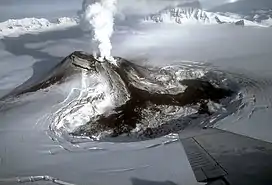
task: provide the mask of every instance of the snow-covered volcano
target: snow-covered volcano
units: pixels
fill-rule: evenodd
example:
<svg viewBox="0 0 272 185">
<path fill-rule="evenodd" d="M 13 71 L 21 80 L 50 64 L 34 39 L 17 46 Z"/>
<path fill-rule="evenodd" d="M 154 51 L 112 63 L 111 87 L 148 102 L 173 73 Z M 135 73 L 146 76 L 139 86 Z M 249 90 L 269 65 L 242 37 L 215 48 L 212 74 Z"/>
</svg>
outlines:
<svg viewBox="0 0 272 185">
<path fill-rule="evenodd" d="M 55 85 L 55 87 L 76 81 L 80 84 L 80 88 L 73 87 L 64 101 L 52 109 L 52 113 L 40 120 L 39 124 L 51 123 L 48 131 L 51 137 L 57 137 L 66 138 L 66 140 L 73 140 L 72 135 L 77 137 L 86 136 L 93 140 L 112 141 L 113 137 L 121 141 L 135 141 L 158 138 L 177 132 L 188 127 L 203 126 L 212 125 L 215 121 L 221 119 L 239 107 L 233 105 L 233 102 L 239 106 L 240 100 L 236 99 L 238 90 L 236 82 L 228 79 L 226 75 L 205 69 L 200 66 L 189 64 L 166 66 L 161 68 L 140 66 L 118 57 L 115 58 L 118 65 L 116 66 L 106 60 L 102 62 L 98 61 L 94 57 L 83 52 L 74 52 L 66 58 L 58 65 L 41 81 L 28 87 L 17 88 L 6 97 L 2 99 L 4 103 L 1 110 L 7 110 L 13 103 L 17 99 L 47 89 L 51 86 Z"/>
<path fill-rule="evenodd" d="M 177 135 L 172 134 L 168 136 L 131 143 L 124 143 L 93 141 L 64 134 L 66 130 L 70 131 L 73 120 L 65 124 L 57 124 L 63 128 L 63 132 L 58 132 L 62 128 L 52 127 L 53 131 L 64 135 L 59 136 L 50 133 L 48 128 L 52 122 L 41 122 L 42 118 L 62 110 L 64 100 L 75 100 L 80 94 L 82 86 L 92 87 L 90 83 L 85 83 L 84 79 L 94 73 L 86 74 L 79 72 L 71 80 L 64 83 L 53 85 L 46 89 L 23 95 L 12 104 L 8 104 L 8 108 L 0 112 L 0 184 L 8 185 L 21 184 L 97 184 L 101 185 L 156 184 L 197 185 L 196 181 L 187 157 Z M 179 64 L 182 73 L 174 74 L 172 68 L 164 68 L 165 76 L 181 75 L 187 78 L 201 75 L 221 84 L 232 82 L 238 86 L 243 96 L 233 100 L 233 104 L 227 104 L 227 110 L 213 104 L 215 115 L 199 115 L 214 127 L 265 140 L 271 142 L 272 88 L 271 74 L 272 69 L 271 62 L 272 35 L 271 28 L 247 27 L 228 25 L 205 25 L 181 26 L 177 24 L 138 24 L 132 21 L 120 28 L 116 22 L 116 32 L 112 39 L 114 48 L 113 55 L 120 56 L 141 66 L 146 63 L 152 66 Z M 77 28 L 72 28 L 41 33 L 37 28 L 38 34 L 24 35 L 14 38 L 6 37 L 0 40 L 0 77 L 0 91 L 3 95 L 23 83 L 23 88 L 33 83 L 24 82 L 31 78 L 29 82 L 40 82 L 40 78 L 47 76 L 49 71 L 73 51 L 77 50 L 90 51 L 90 38 Z M 180 116 L 189 115 L 184 119 L 179 119 L 180 123 L 197 122 L 193 114 L 194 109 L 184 109 L 177 107 L 181 112 Z M 165 114 L 153 114 L 160 110 L 143 110 L 144 116 L 149 112 L 153 123 L 159 123 L 154 119 L 164 115 L 176 109 L 165 109 Z M 102 91 L 107 93 L 108 86 L 99 81 L 94 86 L 101 87 Z M 56 1 L 48 0 L 52 7 L 56 6 Z M 68 0 L 62 0 L 65 7 L 69 6 Z M 45 6 L 40 6 L 35 10 L 42 11 Z M 34 19 L 43 17 L 51 22 L 52 18 L 40 16 Z M 72 88 L 76 88 L 71 95 L 67 98 Z M 3 20 L 14 18 L 23 19 L 22 17 L 9 17 Z M 21 12 L 28 10 L 18 6 Z M 131 181 L 135 178 L 142 179 L 141 181 Z M 64 115 L 65 111 L 60 111 L 58 115 Z M 219 146 L 221 140 L 214 139 Z M 19 0 L 0 0 L 9 2 Z M 107 98 L 110 93 L 100 97 Z M 99 88 L 93 88 L 95 94 Z M 234 148 L 239 154 L 240 148 Z M 70 183 L 61 183 L 59 179 Z M 69 16 L 61 13 L 60 17 Z M 122 140 L 120 136 L 113 139 Z M 147 81 L 139 79 L 139 83 Z M 95 77 L 89 80 L 96 81 Z M 233 16 L 225 14 L 228 18 Z M 84 96 L 87 91 L 82 91 Z M 135 135 L 140 132 L 135 130 Z M 132 1 L 122 0 L 130 3 Z M 193 110 L 187 112 L 182 110 Z M 51 178 L 45 175 L 56 177 Z"/>
</svg>

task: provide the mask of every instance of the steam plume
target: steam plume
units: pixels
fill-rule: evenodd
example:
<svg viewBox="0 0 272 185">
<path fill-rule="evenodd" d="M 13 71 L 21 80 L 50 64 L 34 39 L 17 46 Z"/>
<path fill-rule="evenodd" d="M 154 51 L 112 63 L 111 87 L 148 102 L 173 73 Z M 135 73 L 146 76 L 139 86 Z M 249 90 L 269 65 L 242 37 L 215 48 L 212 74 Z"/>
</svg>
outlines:
<svg viewBox="0 0 272 185">
<path fill-rule="evenodd" d="M 98 51 L 100 53 L 93 53 L 99 55 L 101 60 L 107 59 L 108 60 L 115 63 L 114 59 L 111 55 L 111 51 L 112 47 L 110 39 L 112 35 L 113 31 L 114 21 L 114 16 L 116 12 L 116 1 L 118 0 L 84 0 L 80 14 L 81 21 L 85 27 L 86 29 L 86 26 L 89 31 L 92 31 L 92 35 L 93 43 Z"/>
</svg>

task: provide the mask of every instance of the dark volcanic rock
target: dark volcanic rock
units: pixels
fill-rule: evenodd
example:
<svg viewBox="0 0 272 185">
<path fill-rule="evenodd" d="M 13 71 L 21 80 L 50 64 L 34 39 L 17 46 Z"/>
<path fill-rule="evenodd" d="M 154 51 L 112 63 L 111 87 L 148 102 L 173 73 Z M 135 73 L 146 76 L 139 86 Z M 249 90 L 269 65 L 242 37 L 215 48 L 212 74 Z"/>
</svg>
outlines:
<svg viewBox="0 0 272 185">
<path fill-rule="evenodd" d="M 199 114 L 210 114 L 207 104 L 207 101 L 210 100 L 215 102 L 219 102 L 219 100 L 226 97 L 231 96 L 233 92 L 229 90 L 214 87 L 210 82 L 204 81 L 200 79 L 194 79 L 190 80 L 184 80 L 180 82 L 187 86 L 186 91 L 175 94 L 161 94 L 149 92 L 138 88 L 134 86 L 128 86 L 129 91 L 131 94 L 131 99 L 124 104 L 119 107 L 115 108 L 114 113 L 107 115 L 100 115 L 95 121 L 90 123 L 88 129 L 84 128 L 83 130 L 79 130 L 73 134 L 77 135 L 82 134 L 84 131 L 84 135 L 90 135 L 107 130 L 113 130 L 113 136 L 117 136 L 124 133 L 128 133 L 135 128 L 137 123 L 142 119 L 141 114 L 142 109 L 146 108 L 148 105 L 152 104 L 155 106 L 161 105 L 178 106 L 183 106 L 196 104 L 200 104 Z"/>
<path fill-rule="evenodd" d="M 240 20 L 240 21 L 235 22 L 235 25 L 240 26 L 244 26 L 245 25 L 244 20 Z"/>
<path fill-rule="evenodd" d="M 227 22 L 222 21 L 217 17 L 219 16 L 215 16 L 215 19 L 218 24 L 225 24 Z"/>
<path fill-rule="evenodd" d="M 245 24 L 244 20 L 240 20 L 236 22 L 228 22 L 222 21 L 217 17 L 219 16 L 215 16 L 215 19 L 218 24 L 233 24 L 237 26 L 244 26 Z"/>
</svg>

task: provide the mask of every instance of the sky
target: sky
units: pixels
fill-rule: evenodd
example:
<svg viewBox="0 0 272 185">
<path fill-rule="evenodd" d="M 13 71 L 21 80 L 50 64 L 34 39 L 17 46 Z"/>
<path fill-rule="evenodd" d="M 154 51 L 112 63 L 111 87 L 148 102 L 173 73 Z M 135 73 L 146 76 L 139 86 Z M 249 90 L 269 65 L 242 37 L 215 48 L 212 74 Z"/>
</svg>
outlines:
<svg viewBox="0 0 272 185">
<path fill-rule="evenodd" d="M 9 19 L 18 19 L 27 17 L 48 18 L 57 18 L 65 16 L 75 16 L 77 11 L 81 8 L 81 0 L 26 0 L 19 0 L 21 1 L 13 0 L 0 0 L 0 22 L 2 22 Z"/>
</svg>

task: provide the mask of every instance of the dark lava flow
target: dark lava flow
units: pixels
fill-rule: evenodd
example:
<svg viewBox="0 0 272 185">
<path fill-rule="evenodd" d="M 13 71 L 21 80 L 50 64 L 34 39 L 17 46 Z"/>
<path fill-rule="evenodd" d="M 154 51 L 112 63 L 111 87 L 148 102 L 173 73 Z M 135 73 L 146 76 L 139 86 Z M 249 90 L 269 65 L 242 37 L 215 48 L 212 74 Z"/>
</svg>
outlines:
<svg viewBox="0 0 272 185">
<path fill-rule="evenodd" d="M 176 94 L 172 94 L 152 92 L 140 88 L 132 84 L 128 75 L 131 69 L 136 70 L 139 76 L 144 77 L 141 70 L 137 70 L 136 65 L 127 61 L 122 59 L 118 65 L 118 67 L 106 62 L 120 77 L 124 83 L 130 95 L 130 99 L 122 105 L 117 107 L 109 114 L 100 115 L 95 118 L 72 134 L 75 135 L 80 135 L 91 136 L 103 131 L 107 130 L 111 130 L 112 132 L 111 136 L 114 137 L 118 136 L 124 133 L 128 133 L 132 130 L 136 128 L 136 124 L 139 123 L 142 118 L 141 113 L 143 109 L 147 108 L 147 106 L 155 108 L 160 105 L 173 106 L 183 106 L 196 104 L 200 104 L 198 114 L 210 114 L 207 104 L 208 100 L 212 101 L 217 102 L 221 99 L 231 96 L 233 93 L 231 90 L 220 88 L 215 87 L 209 82 L 202 79 L 188 79 L 180 81 L 181 84 L 187 87 L 184 92 L 177 92 Z M 93 62 L 100 63 L 99 61 L 95 61 Z"/>
<path fill-rule="evenodd" d="M 76 136 L 93 136 L 106 131 L 111 131 L 109 135 L 111 137 L 115 137 L 125 133 L 129 134 L 132 130 L 136 128 L 137 124 L 141 124 L 143 117 L 142 110 L 149 108 L 160 111 L 160 106 L 167 106 L 172 107 L 176 106 L 181 107 L 193 105 L 199 105 L 198 114 L 206 114 L 211 115 L 207 103 L 211 101 L 219 103 L 221 99 L 232 96 L 234 92 L 228 89 L 216 87 L 204 78 L 190 79 L 179 80 L 180 85 L 187 87 L 184 91 L 177 91 L 169 93 L 167 89 L 159 89 L 155 90 L 151 87 L 138 85 L 140 83 L 135 83 L 135 79 L 131 78 L 131 74 L 133 73 L 137 74 L 137 77 L 162 87 L 159 82 L 149 77 L 155 71 L 132 63 L 121 58 L 116 58 L 119 66 L 116 66 L 107 61 L 102 62 L 97 60 L 91 55 L 76 51 L 67 57 L 59 64 L 40 82 L 30 87 L 26 87 L 23 85 L 15 89 L 9 96 L 17 96 L 49 87 L 51 85 L 64 82 L 75 75 L 80 73 L 84 70 L 91 74 L 93 73 L 102 74 L 107 77 L 111 85 L 117 87 L 120 97 L 124 96 L 125 97 L 122 104 L 117 106 L 112 110 L 101 115 L 93 116 L 88 123 L 76 129 L 71 135 Z M 148 127 L 144 132 L 153 132 Z M 123 92 L 124 88 L 128 92 Z M 144 135 L 148 138 L 148 133 Z"/>
<path fill-rule="evenodd" d="M 130 94 L 130 99 L 124 104 L 114 109 L 112 114 L 108 115 L 100 115 L 90 122 L 87 127 L 85 126 L 72 134 L 75 135 L 84 135 L 91 136 L 103 131 L 107 130 L 111 130 L 114 132 L 110 135 L 113 137 L 119 136 L 120 134 L 127 133 L 136 128 L 136 124 L 139 123 L 142 118 L 141 115 L 141 111 L 149 106 L 155 107 L 159 105 L 174 106 L 184 106 L 189 105 L 200 104 L 198 114 L 210 114 L 207 104 L 209 100 L 217 102 L 221 99 L 231 96 L 233 92 L 230 90 L 219 88 L 214 87 L 210 82 L 199 79 L 188 79 L 180 81 L 181 84 L 187 86 L 184 92 L 177 92 L 177 94 L 162 94 L 150 92 L 146 90 L 141 89 L 131 84 L 126 75 L 128 74 L 123 71 L 126 67 L 127 63 L 122 62 L 119 67 L 112 67 L 118 73 L 125 84 Z"/>
</svg>

